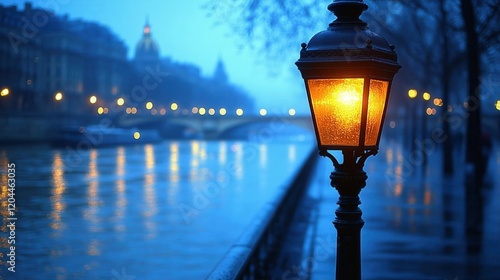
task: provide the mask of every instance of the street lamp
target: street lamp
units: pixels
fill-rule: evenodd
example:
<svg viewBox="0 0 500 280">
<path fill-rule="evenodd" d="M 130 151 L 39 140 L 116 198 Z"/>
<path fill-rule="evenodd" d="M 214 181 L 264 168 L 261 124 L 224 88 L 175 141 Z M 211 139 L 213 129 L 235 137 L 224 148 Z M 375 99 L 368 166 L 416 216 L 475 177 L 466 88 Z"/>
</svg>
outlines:
<svg viewBox="0 0 500 280">
<path fill-rule="evenodd" d="M 425 101 L 429 101 L 431 97 L 430 93 L 426 92 L 423 93 L 423 98 Z"/>
<path fill-rule="evenodd" d="M 393 47 L 379 35 L 368 30 L 367 24 L 358 18 L 368 7 L 362 0 L 336 0 L 327 7 L 338 17 L 330 24 L 328 29 L 313 36 L 308 44 L 303 43 L 299 59 L 296 64 L 304 79 L 320 154 L 331 159 L 335 168 L 330 177 L 332 187 L 336 188 L 340 195 L 334 223 L 338 233 L 336 273 L 337 279 L 361 279 L 360 231 L 364 223 L 359 205 L 359 193 L 366 184 L 367 175 L 363 170 L 364 162 L 369 156 L 377 153 L 391 85 L 393 77 L 400 67 Z M 328 150 L 342 150 L 344 159 L 341 164 Z"/>
<path fill-rule="evenodd" d="M 4 97 L 5 96 L 9 95 L 10 93 L 10 92 L 9 88 L 3 88 L 0 92 L 0 96 Z"/>
<path fill-rule="evenodd" d="M 55 100 L 57 101 L 61 101 L 63 98 L 63 94 L 61 92 L 57 92 L 54 97 Z"/>
</svg>

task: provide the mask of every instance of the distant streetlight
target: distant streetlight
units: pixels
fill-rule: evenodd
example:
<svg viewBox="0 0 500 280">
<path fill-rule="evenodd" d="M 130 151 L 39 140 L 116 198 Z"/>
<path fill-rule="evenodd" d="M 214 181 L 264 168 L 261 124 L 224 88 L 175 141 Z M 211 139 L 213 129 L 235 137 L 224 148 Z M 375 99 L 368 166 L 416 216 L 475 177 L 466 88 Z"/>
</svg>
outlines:
<svg viewBox="0 0 500 280">
<path fill-rule="evenodd" d="M 292 108 L 291 110 L 290 108 L 288 112 L 290 116 L 295 116 L 296 112 L 296 110 Z"/>
<path fill-rule="evenodd" d="M 418 94 L 417 90 L 413 89 L 410 89 L 408 92 L 408 96 L 413 99 L 414 98 L 416 98 Z"/>
<path fill-rule="evenodd" d="M 176 111 L 178 108 L 178 104 L 176 103 L 172 103 L 171 105 L 171 109 L 172 111 Z"/>
<path fill-rule="evenodd" d="M 430 93 L 426 92 L 424 92 L 422 97 L 424 97 L 422 98 L 426 101 L 430 100 L 431 96 Z"/>
<path fill-rule="evenodd" d="M 434 105 L 439 107 L 443 106 L 443 100 L 440 98 L 435 98 L 433 101 Z"/>
<path fill-rule="evenodd" d="M 206 113 L 206 109 L 202 107 L 203 108 L 199 108 L 198 113 L 201 115 L 205 115 Z"/>
<path fill-rule="evenodd" d="M 236 110 L 236 115 L 238 116 L 242 116 L 244 112 L 243 113 L 243 109 L 239 108 Z"/>
<path fill-rule="evenodd" d="M 122 106 L 126 103 L 125 102 L 124 98 L 121 98 L 121 97 L 117 99 L 116 103 L 118 106 Z"/>
<path fill-rule="evenodd" d="M 57 92 L 54 97 L 55 100 L 57 101 L 61 101 L 63 98 L 63 94 L 61 92 Z"/>
<path fill-rule="evenodd" d="M 103 114 L 104 110 L 104 108 L 103 107 L 99 107 L 97 110 L 97 112 L 99 115 Z"/>
<path fill-rule="evenodd" d="M 497 100 L 495 106 L 496 109 L 500 111 L 500 100 Z"/>
<path fill-rule="evenodd" d="M 226 115 L 227 111 L 225 108 L 221 108 L 219 111 L 219 114 L 222 116 Z"/>
<path fill-rule="evenodd" d="M 97 101 L 97 97 L 94 95 L 89 98 L 89 102 L 92 104 L 95 104 Z"/>
<path fill-rule="evenodd" d="M 363 170 L 364 163 L 369 156 L 377 154 L 392 81 L 395 74 L 400 69 L 394 47 L 379 35 L 368 30 L 367 24 L 358 17 L 369 7 L 361 0 L 336 0 L 327 7 L 337 16 L 336 20 L 329 24 L 329 28 L 313 36 L 308 44 L 303 43 L 299 59 L 296 63 L 304 80 L 320 154 L 331 159 L 335 168 L 331 175 L 331 185 L 337 189 L 340 195 L 334 223 L 338 233 L 337 241 L 336 278 L 354 280 L 361 279 L 361 256 L 360 231 L 364 224 L 361 215 L 359 193 L 366 184 L 367 175 Z M 341 150 L 344 158 L 341 164 L 328 150 Z"/>
<path fill-rule="evenodd" d="M 9 95 L 10 91 L 8 88 L 3 88 L 0 93 L 0 96 L 4 97 L 5 96 Z"/>
<path fill-rule="evenodd" d="M 262 109 L 261 108 L 259 112 L 261 116 L 266 116 L 267 114 L 267 110 L 263 108 Z"/>
<path fill-rule="evenodd" d="M 141 136 L 140 132 L 136 131 L 137 132 L 134 132 L 133 136 L 135 140 L 139 140 Z"/>
<path fill-rule="evenodd" d="M 151 110 L 153 107 L 153 103 L 149 101 L 150 102 L 147 102 L 145 106 L 147 110 Z"/>
</svg>

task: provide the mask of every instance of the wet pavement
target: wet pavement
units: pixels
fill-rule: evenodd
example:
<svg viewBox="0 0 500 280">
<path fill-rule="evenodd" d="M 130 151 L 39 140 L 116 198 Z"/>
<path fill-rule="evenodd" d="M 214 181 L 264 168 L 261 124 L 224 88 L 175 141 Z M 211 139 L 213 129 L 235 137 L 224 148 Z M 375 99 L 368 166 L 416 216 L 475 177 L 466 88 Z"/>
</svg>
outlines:
<svg viewBox="0 0 500 280">
<path fill-rule="evenodd" d="M 500 181 L 497 176 L 500 170 L 500 148 L 498 142 L 492 154 L 483 193 L 482 207 L 466 210 L 463 158 L 456 158 L 455 175 L 451 177 L 445 177 L 440 173 L 442 164 L 440 149 L 427 150 L 428 160 L 427 166 L 421 165 L 419 160 L 411 161 L 406 147 L 395 141 L 388 140 L 383 142 L 379 154 L 368 159 L 364 169 L 368 175 L 367 185 L 360 194 L 362 211 L 365 224 L 361 232 L 362 264 L 362 279 L 500 279 L 500 187 Z M 333 168 L 330 161 L 325 158 L 319 158 L 320 162 L 316 175 L 294 218 L 294 224 L 286 241 L 280 262 L 281 266 L 275 275 L 279 279 L 335 279 L 336 241 L 337 232 L 332 224 L 338 196 L 337 191 L 329 186 L 329 175 Z M 466 231 L 467 218 L 471 212 L 482 217 L 474 226 L 475 232 Z"/>
</svg>

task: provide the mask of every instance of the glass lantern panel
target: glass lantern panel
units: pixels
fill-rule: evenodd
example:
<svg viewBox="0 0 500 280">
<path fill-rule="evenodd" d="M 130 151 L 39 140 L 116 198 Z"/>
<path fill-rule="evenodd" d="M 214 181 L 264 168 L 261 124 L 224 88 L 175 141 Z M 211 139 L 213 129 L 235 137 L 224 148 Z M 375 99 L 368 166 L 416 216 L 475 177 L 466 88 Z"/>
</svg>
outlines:
<svg viewBox="0 0 500 280">
<path fill-rule="evenodd" d="M 363 97 L 364 78 L 347 78 L 345 79 L 320 79 L 308 80 L 309 93 L 311 98 L 312 108 L 317 127 L 316 128 L 318 134 L 320 145 L 327 146 L 359 146 L 359 143 Z"/>
<path fill-rule="evenodd" d="M 365 146 L 373 146 L 377 145 L 379 133 L 382 125 L 382 119 L 384 111 L 388 89 L 389 81 L 370 80 L 369 94 L 368 103 L 368 109 L 366 129 L 365 142 Z"/>
</svg>

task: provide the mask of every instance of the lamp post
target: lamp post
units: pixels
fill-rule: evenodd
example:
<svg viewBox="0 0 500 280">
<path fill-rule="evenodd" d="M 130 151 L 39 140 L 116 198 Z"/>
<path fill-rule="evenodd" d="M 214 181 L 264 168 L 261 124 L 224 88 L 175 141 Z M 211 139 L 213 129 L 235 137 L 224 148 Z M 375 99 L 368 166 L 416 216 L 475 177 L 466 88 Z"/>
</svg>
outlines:
<svg viewBox="0 0 500 280">
<path fill-rule="evenodd" d="M 330 158 L 335 168 L 330 177 L 332 186 L 339 191 L 338 209 L 335 211 L 336 217 L 333 223 L 338 232 L 337 243 L 336 279 L 361 279 L 360 231 L 364 223 L 359 205 L 359 193 L 366 184 L 367 175 L 363 170 L 364 163 L 369 156 L 377 153 L 391 85 L 393 77 L 400 67 L 393 47 L 379 35 L 368 30 L 367 24 L 358 18 L 368 7 L 362 0 L 336 0 L 327 7 L 338 17 L 330 24 L 328 29 L 313 36 L 308 44 L 303 43 L 299 59 L 296 64 L 304 80 L 314 125 L 320 155 Z M 344 159 L 341 164 L 328 150 L 341 150 Z"/>
</svg>

